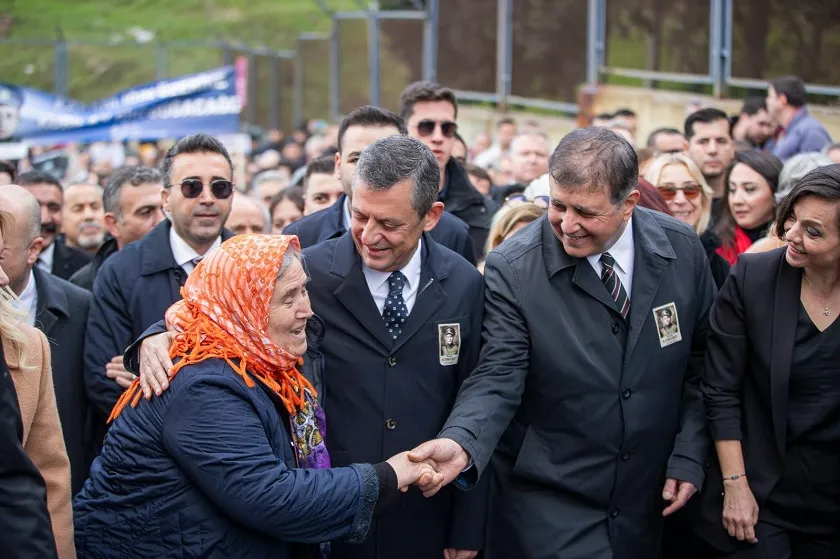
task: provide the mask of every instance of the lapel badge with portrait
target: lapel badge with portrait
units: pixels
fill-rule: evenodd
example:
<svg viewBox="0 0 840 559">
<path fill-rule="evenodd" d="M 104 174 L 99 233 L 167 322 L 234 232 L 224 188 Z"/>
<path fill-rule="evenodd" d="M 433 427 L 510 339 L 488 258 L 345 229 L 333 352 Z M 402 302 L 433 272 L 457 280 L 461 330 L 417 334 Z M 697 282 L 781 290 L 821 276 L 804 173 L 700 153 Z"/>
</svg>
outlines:
<svg viewBox="0 0 840 559">
<path fill-rule="evenodd" d="M 677 311 L 675 304 L 673 302 L 653 309 L 656 326 L 661 349 L 682 340 Z"/>
<path fill-rule="evenodd" d="M 458 362 L 461 340 L 459 323 L 451 324 L 438 324 L 439 336 L 439 361 L 441 366 L 448 366 L 457 364 Z"/>
</svg>

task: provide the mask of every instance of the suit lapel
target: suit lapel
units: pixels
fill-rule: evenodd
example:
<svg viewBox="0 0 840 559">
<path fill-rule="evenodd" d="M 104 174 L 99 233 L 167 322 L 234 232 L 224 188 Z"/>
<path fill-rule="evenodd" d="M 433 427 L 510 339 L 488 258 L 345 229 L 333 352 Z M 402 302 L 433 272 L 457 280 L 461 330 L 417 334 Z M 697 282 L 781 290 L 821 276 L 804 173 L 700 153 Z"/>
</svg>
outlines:
<svg viewBox="0 0 840 559">
<path fill-rule="evenodd" d="M 601 280 L 593 268 L 585 258 L 578 259 L 572 282 L 594 298 L 613 311 L 618 312 L 615 302 L 612 298 Z"/>
<path fill-rule="evenodd" d="M 334 292 L 334 295 L 358 322 L 385 347 L 390 349 L 393 343 L 386 329 L 385 324 L 374 302 L 362 270 L 361 262 L 350 234 L 346 233 L 336 242 L 332 271 L 344 278 Z"/>
<path fill-rule="evenodd" d="M 37 298 L 37 307 L 35 321 L 35 326 L 39 329 L 49 338 L 58 319 L 56 312 L 69 317 L 69 306 L 64 293 L 50 285 L 51 278 L 45 273 L 39 269 L 33 268 L 33 276 L 35 281 Z"/>
<path fill-rule="evenodd" d="M 653 302 L 661 284 L 670 259 L 676 258 L 670 242 L 653 217 L 643 209 L 637 209 L 634 213 L 633 223 L 634 247 L 634 267 L 632 289 L 630 300 L 629 329 L 624 361 L 625 367 L 631 358 L 645 321 L 652 316 Z"/>
<path fill-rule="evenodd" d="M 773 424 L 777 445 L 781 456 L 784 456 L 786 442 L 787 412 L 790 372 L 799 308 L 801 276 L 801 270 L 788 265 L 782 251 L 781 264 L 779 269 L 774 301 L 772 333 L 772 350 L 770 370 L 771 382 L 771 400 Z"/>
</svg>

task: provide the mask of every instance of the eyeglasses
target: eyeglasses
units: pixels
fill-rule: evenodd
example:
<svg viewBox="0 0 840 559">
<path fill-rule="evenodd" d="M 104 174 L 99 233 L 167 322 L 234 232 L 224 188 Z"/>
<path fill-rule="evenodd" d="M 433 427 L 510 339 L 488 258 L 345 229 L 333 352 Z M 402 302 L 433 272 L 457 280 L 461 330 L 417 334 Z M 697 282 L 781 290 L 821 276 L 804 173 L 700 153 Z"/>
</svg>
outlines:
<svg viewBox="0 0 840 559">
<path fill-rule="evenodd" d="M 687 200 L 692 200 L 697 199 L 703 190 L 699 184 L 687 184 L 681 187 L 677 187 L 672 185 L 666 185 L 658 187 L 660 193 L 666 201 L 670 201 L 676 198 L 678 191 L 682 191 Z"/>
<path fill-rule="evenodd" d="M 453 138 L 457 129 L 457 123 L 450 121 L 446 121 L 440 122 L 432 120 L 421 120 L 417 125 L 418 134 L 423 137 L 431 136 L 439 124 L 443 136 L 447 138 Z"/>
<path fill-rule="evenodd" d="M 513 206 L 525 203 L 532 203 L 538 207 L 546 210 L 549 207 L 550 197 L 543 195 L 535 196 L 531 201 L 523 194 L 513 194 L 505 198 L 505 204 Z"/>
<path fill-rule="evenodd" d="M 184 197 L 190 199 L 198 198 L 201 194 L 204 188 L 204 184 L 200 179 L 194 178 L 189 178 L 183 180 L 180 184 L 181 191 Z M 233 182 L 223 179 L 219 179 L 211 182 L 209 186 L 213 196 L 218 199 L 227 199 L 232 195 L 234 187 Z"/>
</svg>

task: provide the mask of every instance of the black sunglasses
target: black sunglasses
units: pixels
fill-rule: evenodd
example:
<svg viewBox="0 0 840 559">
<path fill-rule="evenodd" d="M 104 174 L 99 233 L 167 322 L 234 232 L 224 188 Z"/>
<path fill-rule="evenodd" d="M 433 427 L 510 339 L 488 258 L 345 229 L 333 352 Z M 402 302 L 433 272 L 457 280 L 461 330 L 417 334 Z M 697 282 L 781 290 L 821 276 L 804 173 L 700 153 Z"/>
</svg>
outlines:
<svg viewBox="0 0 840 559">
<path fill-rule="evenodd" d="M 450 138 L 454 137 L 457 129 L 457 125 L 455 122 L 449 121 L 438 122 L 433 120 L 421 120 L 417 125 L 418 134 L 423 137 L 427 137 L 432 135 L 438 125 L 440 125 L 443 136 Z"/>
<path fill-rule="evenodd" d="M 197 178 L 189 178 L 183 180 L 180 184 L 181 191 L 184 197 L 190 199 L 198 198 L 201 194 L 204 188 L 203 182 Z M 219 179 L 210 182 L 210 190 L 213 196 L 218 199 L 227 199 L 232 195 L 234 187 L 233 182 L 223 179 Z"/>
</svg>

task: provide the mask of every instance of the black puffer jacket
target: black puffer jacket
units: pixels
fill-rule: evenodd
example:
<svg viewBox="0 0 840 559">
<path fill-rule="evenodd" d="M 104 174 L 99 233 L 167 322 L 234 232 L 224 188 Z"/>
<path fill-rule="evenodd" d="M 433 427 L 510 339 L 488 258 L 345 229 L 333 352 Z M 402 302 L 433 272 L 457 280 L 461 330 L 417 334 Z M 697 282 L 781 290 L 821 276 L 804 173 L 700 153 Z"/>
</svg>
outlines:
<svg viewBox="0 0 840 559">
<path fill-rule="evenodd" d="M 484 255 L 484 251 L 493 215 L 498 211 L 499 207 L 495 202 L 486 198 L 474 188 L 464 170 L 454 159 L 450 159 L 445 168 L 446 176 L 446 181 L 440 197 L 445 206 L 445 210 L 451 213 L 466 223 L 468 227 L 475 254 L 480 260 Z"/>
</svg>

